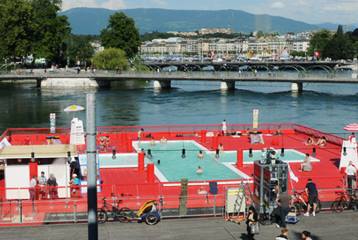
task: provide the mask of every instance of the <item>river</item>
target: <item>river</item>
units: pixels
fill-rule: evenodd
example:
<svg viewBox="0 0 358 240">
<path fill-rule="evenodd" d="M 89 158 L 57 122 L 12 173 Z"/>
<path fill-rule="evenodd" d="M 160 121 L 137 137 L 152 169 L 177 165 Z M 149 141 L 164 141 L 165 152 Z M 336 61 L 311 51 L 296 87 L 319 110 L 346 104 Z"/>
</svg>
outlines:
<svg viewBox="0 0 358 240">
<path fill-rule="evenodd" d="M 127 82 L 115 85 L 112 89 L 101 89 L 96 92 L 97 108 L 97 124 L 102 126 L 115 125 L 146 125 L 169 124 L 189 124 L 220 123 L 224 118 L 229 123 L 250 123 L 252 118 L 252 109 L 256 108 L 260 110 L 259 122 L 293 122 L 313 127 L 323 131 L 340 134 L 344 133 L 343 126 L 349 123 L 358 122 L 358 86 L 342 84 L 304 84 L 304 91 L 300 94 L 294 94 L 290 92 L 290 85 L 285 83 L 261 83 L 257 84 L 249 83 L 236 83 L 236 91 L 223 92 L 219 90 L 219 83 L 190 81 L 186 82 L 172 82 L 172 90 L 155 91 L 150 83 Z M 0 130 L 12 127 L 49 127 L 49 114 L 53 112 L 57 114 L 57 126 L 69 127 L 71 118 L 75 115 L 84 120 L 85 112 L 74 113 L 66 113 L 62 110 L 69 105 L 76 104 L 85 106 L 85 91 L 79 90 L 46 90 L 38 89 L 32 85 L 15 85 L 0 84 L 0 110 L 2 114 L 0 118 Z"/>
</svg>

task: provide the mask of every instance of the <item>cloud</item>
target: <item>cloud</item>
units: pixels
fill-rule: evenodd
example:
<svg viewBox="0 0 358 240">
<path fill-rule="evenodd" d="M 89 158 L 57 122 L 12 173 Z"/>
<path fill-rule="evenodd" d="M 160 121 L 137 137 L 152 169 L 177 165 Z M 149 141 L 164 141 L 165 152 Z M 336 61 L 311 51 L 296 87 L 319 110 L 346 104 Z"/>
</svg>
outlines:
<svg viewBox="0 0 358 240">
<path fill-rule="evenodd" d="M 283 2 L 279 1 L 275 2 L 273 2 L 271 6 L 272 8 L 276 9 L 280 9 L 285 8 L 285 4 Z"/>
<path fill-rule="evenodd" d="M 72 8 L 79 7 L 98 8 L 102 8 L 113 9 L 115 10 L 125 8 L 126 5 L 125 4 L 123 0 L 63 0 L 62 7 L 63 10 L 66 10 Z"/>
</svg>

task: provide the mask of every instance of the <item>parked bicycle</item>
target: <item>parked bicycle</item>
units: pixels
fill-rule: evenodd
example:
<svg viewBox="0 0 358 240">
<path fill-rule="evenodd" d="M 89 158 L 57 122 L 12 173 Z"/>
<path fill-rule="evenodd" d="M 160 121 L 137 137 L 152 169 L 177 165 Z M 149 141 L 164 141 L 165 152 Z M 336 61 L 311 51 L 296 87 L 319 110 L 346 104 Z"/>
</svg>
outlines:
<svg viewBox="0 0 358 240">
<path fill-rule="evenodd" d="M 97 218 L 99 223 L 103 223 L 107 221 L 109 220 L 107 219 L 112 219 L 115 221 L 119 220 L 120 221 L 125 215 L 125 209 L 121 208 L 119 208 L 119 204 L 122 203 L 122 200 L 113 199 L 113 202 L 110 206 L 107 202 L 107 200 L 105 197 L 101 200 L 103 201 L 102 208 L 98 209 Z"/>
<path fill-rule="evenodd" d="M 300 192 L 294 191 L 293 195 L 291 197 L 291 207 L 293 207 L 298 215 L 303 214 L 306 212 L 307 212 L 308 201 L 308 197 L 306 193 L 304 192 Z M 317 199 L 316 213 L 318 213 L 320 212 L 322 207 L 319 199 Z"/>
<path fill-rule="evenodd" d="M 355 211 L 357 211 L 358 209 L 358 201 L 357 192 L 358 190 L 356 190 L 354 194 L 350 195 L 343 191 L 340 192 L 336 192 L 337 195 L 339 195 L 332 204 L 331 206 L 331 210 L 335 212 L 341 212 L 346 209 L 351 209 Z"/>
</svg>

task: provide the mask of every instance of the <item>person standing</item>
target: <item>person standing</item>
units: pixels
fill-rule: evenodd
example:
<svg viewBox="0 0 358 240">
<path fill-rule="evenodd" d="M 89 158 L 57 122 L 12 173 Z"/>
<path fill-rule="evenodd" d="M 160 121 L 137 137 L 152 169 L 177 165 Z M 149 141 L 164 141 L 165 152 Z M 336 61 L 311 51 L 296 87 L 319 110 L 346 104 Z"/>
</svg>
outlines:
<svg viewBox="0 0 358 240">
<path fill-rule="evenodd" d="M 355 134 L 353 131 L 350 136 L 349 135 L 348 139 L 350 142 L 351 143 L 356 143 L 356 139 Z"/>
<path fill-rule="evenodd" d="M 30 189 L 29 187 L 30 200 L 34 201 L 36 198 L 36 192 L 37 184 L 37 180 L 36 176 L 33 176 L 30 181 Z"/>
<path fill-rule="evenodd" d="M 225 118 L 222 122 L 222 134 L 225 136 L 227 132 L 227 124 Z"/>
<path fill-rule="evenodd" d="M 40 192 L 40 195 L 41 199 L 47 198 L 46 197 L 46 190 L 47 180 L 45 176 L 45 173 L 42 171 L 40 176 L 38 180 Z"/>
<path fill-rule="evenodd" d="M 142 136 L 144 132 L 144 129 L 142 128 L 138 131 L 137 136 L 138 140 L 141 140 Z"/>
<path fill-rule="evenodd" d="M 353 191 L 353 189 L 355 189 L 356 178 L 357 170 L 356 166 L 354 165 L 352 161 L 349 161 L 349 164 L 346 169 L 345 172 L 347 176 L 347 180 L 348 194 L 351 195 L 352 195 Z"/>
<path fill-rule="evenodd" d="M 253 230 L 255 226 L 258 226 L 258 215 L 255 208 L 252 206 L 250 206 L 248 212 L 248 214 L 246 219 L 247 231 L 248 239 L 253 240 L 255 232 Z"/>
<path fill-rule="evenodd" d="M 317 207 L 318 197 L 318 193 L 317 188 L 315 183 L 313 183 L 312 179 L 308 179 L 308 181 L 306 185 L 305 190 L 308 196 L 308 200 L 307 211 L 304 215 L 305 216 L 309 216 L 312 205 L 313 206 L 312 215 L 315 216 L 316 209 Z"/>
</svg>

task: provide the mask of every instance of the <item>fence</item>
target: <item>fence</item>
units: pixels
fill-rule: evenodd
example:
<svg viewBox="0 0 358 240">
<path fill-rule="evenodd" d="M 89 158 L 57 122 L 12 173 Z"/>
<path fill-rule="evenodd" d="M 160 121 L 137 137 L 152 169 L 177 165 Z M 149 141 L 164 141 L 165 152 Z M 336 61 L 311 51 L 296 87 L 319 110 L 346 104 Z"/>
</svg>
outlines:
<svg viewBox="0 0 358 240">
<path fill-rule="evenodd" d="M 225 211 L 226 191 L 229 188 L 238 188 L 240 184 L 227 182 L 228 183 L 218 185 L 219 190 L 217 195 L 211 194 L 208 187 L 208 183 L 191 183 L 188 187 L 187 195 L 183 197 L 180 196 L 181 189 L 179 184 L 175 183 L 160 184 L 154 185 L 147 184 L 125 185 L 104 185 L 99 187 L 97 203 L 99 209 L 104 207 L 104 203 L 103 198 L 106 197 L 107 209 L 111 209 L 112 206 L 120 207 L 127 207 L 135 211 L 138 210 L 143 203 L 149 200 L 157 200 L 163 218 L 211 216 L 223 216 Z M 64 199 L 45 199 L 32 201 L 27 199 L 19 200 L 6 200 L 0 201 L 0 225 L 16 225 L 33 224 L 77 222 L 83 222 L 87 221 L 87 194 L 83 192 L 80 196 Z M 332 201 L 338 197 L 338 192 L 345 192 L 345 188 L 319 188 L 319 196 L 324 209 L 329 209 Z M 253 203 L 253 199 L 248 198 L 246 202 L 247 206 Z M 305 189 L 294 189 L 298 192 L 303 192 Z M 289 190 L 291 195 L 293 190 Z M 184 204 L 181 205 L 184 199 Z"/>
</svg>

